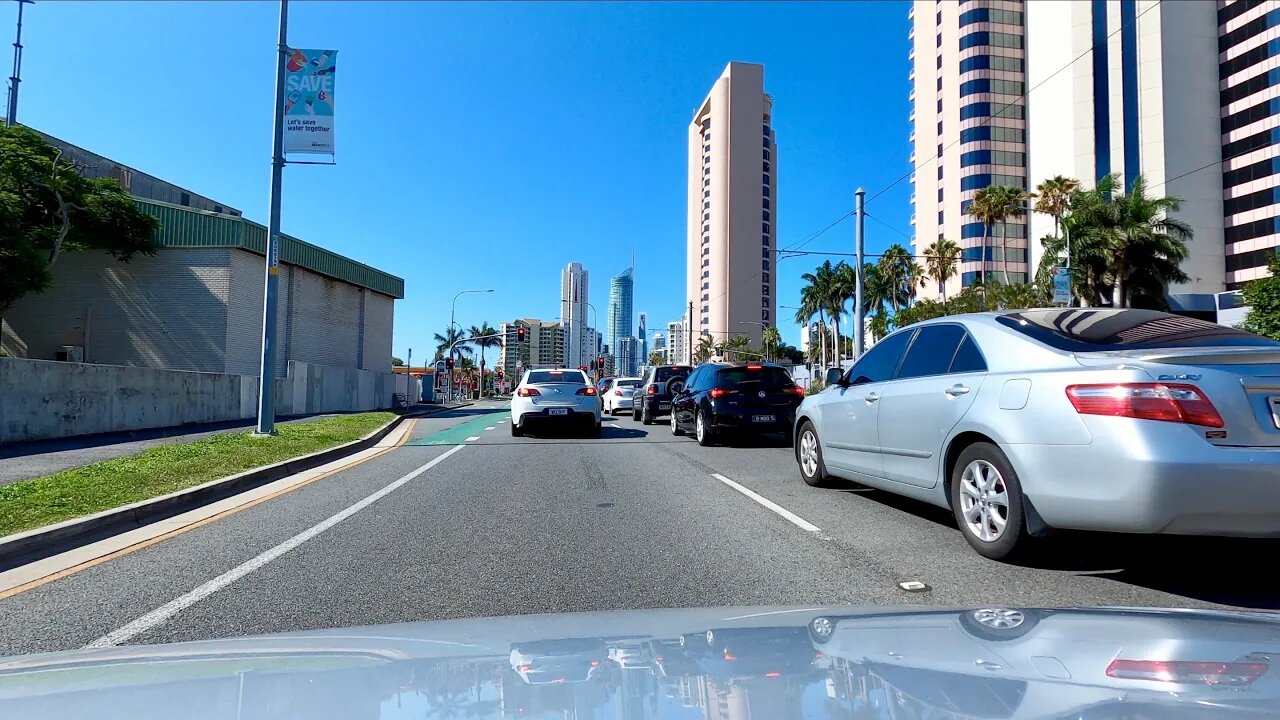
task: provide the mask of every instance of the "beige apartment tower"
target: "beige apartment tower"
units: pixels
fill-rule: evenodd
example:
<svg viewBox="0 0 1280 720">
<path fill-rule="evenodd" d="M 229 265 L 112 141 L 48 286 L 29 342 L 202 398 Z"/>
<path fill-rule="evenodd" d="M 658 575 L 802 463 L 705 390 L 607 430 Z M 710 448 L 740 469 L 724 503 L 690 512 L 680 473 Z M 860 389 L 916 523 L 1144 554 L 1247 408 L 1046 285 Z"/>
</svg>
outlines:
<svg viewBox="0 0 1280 720">
<path fill-rule="evenodd" d="M 692 118 L 688 134 L 687 300 L 692 302 L 694 335 L 710 335 L 718 341 L 743 334 L 758 345 L 764 325 L 776 324 L 776 229 L 776 145 L 771 123 L 772 98 L 764 92 L 764 70 L 761 64 L 730 62 Z"/>
</svg>

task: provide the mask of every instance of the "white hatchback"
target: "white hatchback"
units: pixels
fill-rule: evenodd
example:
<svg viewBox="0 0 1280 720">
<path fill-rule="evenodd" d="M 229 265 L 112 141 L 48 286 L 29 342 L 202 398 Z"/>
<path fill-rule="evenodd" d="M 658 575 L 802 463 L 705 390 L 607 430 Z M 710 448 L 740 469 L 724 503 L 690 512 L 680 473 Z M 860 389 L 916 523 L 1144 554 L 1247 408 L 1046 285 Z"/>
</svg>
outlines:
<svg viewBox="0 0 1280 720">
<path fill-rule="evenodd" d="M 511 407 L 511 436 L 521 436 L 533 426 L 577 426 L 588 430 L 592 436 L 599 437 L 601 430 L 601 408 L 597 391 L 582 371 L 574 369 L 532 369 L 525 372 L 512 398 Z"/>
</svg>

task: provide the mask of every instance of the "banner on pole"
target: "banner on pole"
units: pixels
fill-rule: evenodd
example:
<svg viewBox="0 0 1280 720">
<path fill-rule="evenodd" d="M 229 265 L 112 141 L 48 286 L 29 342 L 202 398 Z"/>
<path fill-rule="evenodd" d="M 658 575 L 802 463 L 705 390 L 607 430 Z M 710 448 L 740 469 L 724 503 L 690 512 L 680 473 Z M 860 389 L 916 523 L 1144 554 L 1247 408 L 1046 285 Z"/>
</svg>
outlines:
<svg viewBox="0 0 1280 720">
<path fill-rule="evenodd" d="M 289 49 L 286 65 L 286 98 L 284 108 L 284 149 L 286 153 L 334 154 L 334 94 L 337 50 Z"/>
<path fill-rule="evenodd" d="M 1053 281 L 1053 304 L 1069 305 L 1071 297 L 1070 286 L 1070 270 L 1064 267 L 1059 267 L 1055 269 Z"/>
</svg>

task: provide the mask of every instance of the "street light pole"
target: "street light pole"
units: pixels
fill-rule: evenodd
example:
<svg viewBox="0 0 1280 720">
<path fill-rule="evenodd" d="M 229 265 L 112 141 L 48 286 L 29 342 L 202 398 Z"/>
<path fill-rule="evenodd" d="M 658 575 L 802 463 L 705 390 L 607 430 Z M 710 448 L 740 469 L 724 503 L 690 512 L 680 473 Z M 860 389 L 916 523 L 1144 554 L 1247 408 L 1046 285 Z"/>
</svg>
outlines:
<svg viewBox="0 0 1280 720">
<path fill-rule="evenodd" d="M 13 47 L 14 47 L 13 73 L 10 78 L 7 113 L 6 118 L 6 127 L 11 127 L 16 123 L 19 86 L 21 79 L 21 66 L 23 45 L 21 40 L 22 34 L 23 15 L 24 5 L 29 3 L 34 4 L 34 0 L 17 0 L 18 6 L 16 37 Z"/>
<path fill-rule="evenodd" d="M 288 53 L 287 38 L 288 0 L 280 0 L 275 96 L 273 113 L 272 162 L 269 202 L 269 219 L 266 243 L 264 306 L 261 351 L 258 415 L 255 435 L 273 435 L 275 414 L 274 397 L 277 298 L 280 246 L 281 200 L 282 171 L 285 163 L 283 145 L 283 118 L 285 98 L 286 66 Z"/>
<path fill-rule="evenodd" d="M 855 243 L 855 272 L 854 339 L 854 358 L 855 362 L 863 354 L 865 345 L 864 334 L 865 319 L 863 311 L 864 291 L 863 265 L 864 259 L 864 245 L 865 191 L 860 186 L 855 192 L 855 214 L 856 218 Z"/>
<path fill-rule="evenodd" d="M 456 303 L 459 296 L 470 293 L 491 293 L 494 289 L 479 289 L 477 290 L 467 290 L 459 291 L 453 298 L 451 305 L 451 315 L 450 326 L 451 332 L 456 325 L 455 319 Z M 450 393 L 455 392 L 455 373 L 451 372 L 450 379 Z M 450 358 L 455 353 L 451 344 L 450 351 Z M 458 326 L 458 334 L 461 335 L 461 328 Z M 456 370 L 457 360 L 455 357 L 454 362 Z"/>
</svg>

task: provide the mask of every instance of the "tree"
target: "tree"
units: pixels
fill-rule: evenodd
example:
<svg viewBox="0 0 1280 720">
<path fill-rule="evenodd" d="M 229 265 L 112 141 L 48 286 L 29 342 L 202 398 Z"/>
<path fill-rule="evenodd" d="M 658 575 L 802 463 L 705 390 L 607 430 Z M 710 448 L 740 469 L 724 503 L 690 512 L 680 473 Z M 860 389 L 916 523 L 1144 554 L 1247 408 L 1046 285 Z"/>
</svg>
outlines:
<svg viewBox="0 0 1280 720">
<path fill-rule="evenodd" d="M 1022 214 L 1026 203 L 1033 195 L 1019 188 L 1003 186 L 988 186 L 977 191 L 967 210 L 968 214 L 984 224 L 983 269 L 983 276 L 986 276 L 987 259 L 990 254 L 990 240 L 992 227 L 999 223 L 1001 228 L 1002 272 L 1005 285 L 1009 284 L 1007 234 L 1006 222 L 1009 217 Z"/>
<path fill-rule="evenodd" d="M 138 255 L 154 255 L 158 249 L 156 234 L 160 226 L 157 219 L 140 211 L 128 193 L 112 178 L 83 178 L 72 163 L 61 158 L 62 152 L 25 127 L 0 128 L 0 317 L 23 295 L 46 291 L 53 282 L 52 269 L 61 253 L 95 250 L 106 252 L 119 262 L 128 262 Z"/>
<path fill-rule="evenodd" d="M 781 334 L 776 327 L 770 326 L 763 329 L 762 334 L 762 343 L 766 360 L 774 359 L 776 350 L 782 342 Z"/>
<path fill-rule="evenodd" d="M 915 263 L 909 251 L 900 244 L 895 243 L 887 248 L 881 257 L 877 265 L 880 276 L 884 285 L 883 291 L 896 314 L 899 308 L 908 304 L 914 295 L 915 286 L 922 271 Z"/>
<path fill-rule="evenodd" d="M 397 356 L 393 356 L 391 360 L 392 367 L 401 367 L 405 366 L 405 361 Z"/>
<path fill-rule="evenodd" d="M 824 313 L 833 319 L 836 339 L 840 337 L 840 315 L 842 311 L 844 301 L 843 288 L 838 270 L 828 259 L 812 273 L 804 273 L 801 277 L 811 289 L 813 300 L 820 309 L 820 316 Z M 824 367 L 825 365 L 825 349 L 824 351 Z M 838 364 L 838 353 L 836 357 Z"/>
<path fill-rule="evenodd" d="M 1271 276 L 1257 279 L 1244 284 L 1242 293 L 1244 301 L 1250 308 L 1240 328 L 1244 330 L 1280 341 L 1280 254 L 1276 254 L 1270 259 L 1269 266 Z"/>
<path fill-rule="evenodd" d="M 466 334 L 459 328 L 451 325 L 444 334 L 434 333 L 434 340 L 438 343 L 435 358 L 435 362 L 444 359 L 451 345 L 456 353 L 466 356 L 471 356 L 474 352 L 470 346 L 463 344 L 455 344 L 467 338 Z"/>
<path fill-rule="evenodd" d="M 1112 308 L 1129 308 L 1131 299 L 1137 299 L 1143 307 L 1163 308 L 1168 284 L 1186 282 L 1189 278 L 1180 268 L 1180 262 L 1188 256 L 1187 244 L 1194 236 L 1188 224 L 1169 216 L 1180 208 L 1182 199 L 1175 197 L 1147 197 L 1145 179 L 1140 175 L 1135 178 L 1129 193 L 1116 195 L 1117 175 L 1101 178 L 1095 189 L 1074 196 L 1068 225 L 1074 252 L 1076 243 L 1088 244 L 1104 263 L 1106 278 L 1110 282 Z"/>
<path fill-rule="evenodd" d="M 709 335 L 702 335 L 696 344 L 692 356 L 693 361 L 695 365 L 708 361 L 715 354 L 715 340 Z"/>
<path fill-rule="evenodd" d="M 659 351 L 651 351 L 648 357 L 648 365 L 653 366 L 660 365 L 665 363 L 665 357 L 663 353 Z"/>
<path fill-rule="evenodd" d="M 485 368 L 485 352 L 486 348 L 499 346 L 502 338 L 496 337 L 498 331 L 485 322 L 478 326 L 472 325 L 469 331 L 469 337 L 473 339 L 470 343 L 480 348 L 480 369 L 482 378 Z"/>
<path fill-rule="evenodd" d="M 818 291 L 812 283 L 801 287 L 801 298 L 799 308 L 796 312 L 795 320 L 799 324 L 808 326 L 816 314 L 819 318 L 819 327 L 826 328 L 824 307 L 820 300 Z M 825 333 L 821 333 L 819 339 L 818 346 L 820 350 L 817 361 L 819 365 L 825 368 L 826 364 L 825 339 Z M 810 356 L 813 356 L 814 341 L 811 337 L 809 342 Z"/>
<path fill-rule="evenodd" d="M 945 283 L 951 278 L 955 276 L 961 254 L 961 248 L 953 241 L 943 238 L 938 238 L 925 249 L 925 277 L 937 281 L 938 291 L 944 303 L 946 299 Z"/>
<path fill-rule="evenodd" d="M 1037 199 L 1034 207 L 1034 211 L 1052 216 L 1055 222 L 1053 235 L 1058 238 L 1061 234 L 1061 223 L 1063 218 L 1070 206 L 1070 202 L 1073 195 L 1080 187 L 1080 180 L 1059 175 L 1043 181 L 1036 187 L 1036 195 Z"/>
</svg>

